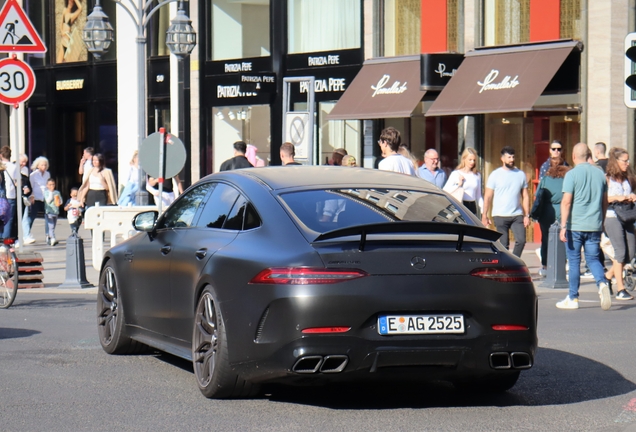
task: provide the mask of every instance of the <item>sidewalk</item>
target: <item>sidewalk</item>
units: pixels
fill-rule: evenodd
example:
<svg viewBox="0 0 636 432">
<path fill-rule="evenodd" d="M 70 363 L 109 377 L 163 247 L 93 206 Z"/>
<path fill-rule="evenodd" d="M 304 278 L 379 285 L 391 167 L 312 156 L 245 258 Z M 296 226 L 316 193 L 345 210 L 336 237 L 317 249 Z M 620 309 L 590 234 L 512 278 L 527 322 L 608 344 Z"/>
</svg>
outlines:
<svg viewBox="0 0 636 432">
<path fill-rule="evenodd" d="M 544 288 L 540 286 L 544 280 L 544 278 L 539 277 L 538 273 L 542 263 L 536 253 L 536 249 L 540 248 L 540 243 L 526 243 L 524 250 L 521 257 L 531 273 L 537 294 L 553 294 L 561 300 L 568 294 L 568 288 L 558 289 Z M 597 288 L 594 280 L 581 278 L 579 293 L 585 293 L 589 292 L 594 294 L 593 298 L 597 299 Z"/>
<path fill-rule="evenodd" d="M 44 241 L 44 220 L 39 218 L 34 222 L 32 233 L 36 239 L 35 243 L 24 246 L 21 250 L 28 252 L 36 252 L 42 255 L 44 270 L 44 288 L 22 289 L 21 292 L 88 293 L 96 293 L 99 280 L 99 272 L 92 267 L 92 254 L 91 250 L 92 242 L 90 231 L 81 227 L 79 233 L 84 243 L 84 248 L 86 279 L 96 287 L 91 288 L 83 288 L 71 289 L 58 287 L 66 280 L 66 240 L 71 234 L 70 227 L 66 219 L 59 219 L 56 229 L 56 234 L 59 244 L 55 246 L 46 245 Z M 527 243 L 521 257 L 529 269 L 534 281 L 537 294 L 546 294 L 551 293 L 558 297 L 564 297 L 568 289 L 558 289 L 542 288 L 538 285 L 544 280 L 537 275 L 540 268 L 540 260 L 534 251 L 540 247 L 540 243 Z M 596 287 L 593 279 L 581 279 L 581 292 L 591 292 L 596 293 Z"/>
<path fill-rule="evenodd" d="M 86 274 L 86 280 L 96 287 L 90 288 L 59 288 L 59 285 L 63 284 L 66 278 L 66 240 L 72 233 L 67 219 L 59 219 L 55 231 L 57 240 L 59 244 L 52 246 L 45 244 L 44 231 L 44 219 L 37 217 L 32 228 L 32 234 L 37 242 L 22 246 L 16 250 L 18 254 L 22 251 L 39 253 L 43 259 L 44 288 L 21 289 L 18 294 L 29 292 L 47 293 L 51 292 L 60 293 L 96 293 L 99 279 L 99 272 L 92 267 L 92 243 L 90 231 L 80 227 L 79 234 L 83 240 Z"/>
</svg>

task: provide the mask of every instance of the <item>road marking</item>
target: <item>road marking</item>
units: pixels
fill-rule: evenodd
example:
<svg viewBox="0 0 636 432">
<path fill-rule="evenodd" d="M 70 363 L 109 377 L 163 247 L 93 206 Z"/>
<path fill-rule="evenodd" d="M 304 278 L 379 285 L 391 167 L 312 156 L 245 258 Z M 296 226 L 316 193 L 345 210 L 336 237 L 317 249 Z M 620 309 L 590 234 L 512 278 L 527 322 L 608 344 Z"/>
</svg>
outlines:
<svg viewBox="0 0 636 432">
<path fill-rule="evenodd" d="M 623 410 L 619 416 L 615 419 L 615 423 L 630 423 L 636 421 L 636 398 L 632 398 L 628 403 L 628 404 L 623 407 Z"/>
</svg>

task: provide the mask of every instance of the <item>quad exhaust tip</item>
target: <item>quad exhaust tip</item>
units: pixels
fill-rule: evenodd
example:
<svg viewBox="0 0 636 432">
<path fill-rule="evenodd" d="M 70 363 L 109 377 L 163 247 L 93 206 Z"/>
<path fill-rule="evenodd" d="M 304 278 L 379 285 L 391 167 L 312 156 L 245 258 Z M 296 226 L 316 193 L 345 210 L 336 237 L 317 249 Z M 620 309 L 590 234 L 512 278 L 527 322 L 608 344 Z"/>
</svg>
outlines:
<svg viewBox="0 0 636 432">
<path fill-rule="evenodd" d="M 307 356 L 299 358 L 292 367 L 292 372 L 303 374 L 313 374 L 318 372 L 325 373 L 338 373 L 342 372 L 348 363 L 348 356 L 344 355 L 329 355 L 325 356 Z"/>
<path fill-rule="evenodd" d="M 532 360 L 529 354 L 524 352 L 514 352 L 510 354 L 513 369 L 528 369 L 532 367 Z"/>
<path fill-rule="evenodd" d="M 494 369 L 528 369 L 532 367 L 532 360 L 530 354 L 523 352 L 515 352 L 511 353 L 503 352 L 490 353 L 490 366 Z"/>
</svg>

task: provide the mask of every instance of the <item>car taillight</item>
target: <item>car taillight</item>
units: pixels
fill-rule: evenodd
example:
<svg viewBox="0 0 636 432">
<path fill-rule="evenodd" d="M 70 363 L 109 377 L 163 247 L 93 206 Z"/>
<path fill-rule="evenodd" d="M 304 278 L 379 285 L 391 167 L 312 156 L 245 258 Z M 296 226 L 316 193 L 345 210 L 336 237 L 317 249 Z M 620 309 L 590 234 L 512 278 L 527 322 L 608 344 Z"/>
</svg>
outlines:
<svg viewBox="0 0 636 432">
<path fill-rule="evenodd" d="M 532 282 L 531 276 L 526 266 L 520 266 L 522 267 L 480 268 L 473 270 L 470 274 L 473 276 L 491 280 L 498 282 Z"/>
<path fill-rule="evenodd" d="M 307 334 L 322 334 L 341 333 L 345 333 L 349 331 L 352 327 L 317 327 L 313 328 L 307 328 L 302 330 L 301 332 Z"/>
<path fill-rule="evenodd" d="M 290 268 L 270 268 L 262 271 L 253 278 L 250 282 L 252 284 L 281 284 L 298 285 L 321 284 L 332 284 L 367 276 L 366 272 L 360 270 L 350 269 Z"/>
<path fill-rule="evenodd" d="M 498 331 L 524 331 L 529 329 L 528 327 L 523 325 L 507 324 L 500 324 L 498 325 L 492 325 L 492 329 Z"/>
</svg>

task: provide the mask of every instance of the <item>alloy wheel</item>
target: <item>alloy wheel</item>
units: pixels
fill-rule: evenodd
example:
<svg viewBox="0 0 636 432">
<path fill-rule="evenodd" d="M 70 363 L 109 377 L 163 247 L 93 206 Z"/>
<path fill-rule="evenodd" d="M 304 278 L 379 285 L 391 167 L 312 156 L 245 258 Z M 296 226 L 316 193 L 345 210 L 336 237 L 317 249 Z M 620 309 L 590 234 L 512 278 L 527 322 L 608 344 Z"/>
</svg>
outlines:
<svg viewBox="0 0 636 432">
<path fill-rule="evenodd" d="M 195 320 L 195 328 L 193 338 L 193 363 L 196 377 L 201 387 L 206 387 L 212 380 L 216 365 L 218 346 L 218 340 L 217 317 L 214 302 L 210 293 L 206 292 L 201 298 L 198 305 Z"/>
</svg>

